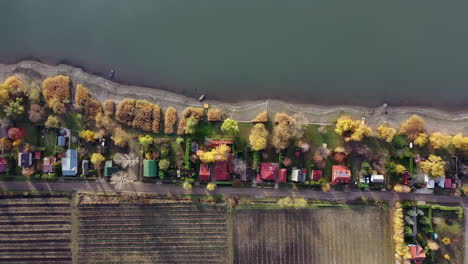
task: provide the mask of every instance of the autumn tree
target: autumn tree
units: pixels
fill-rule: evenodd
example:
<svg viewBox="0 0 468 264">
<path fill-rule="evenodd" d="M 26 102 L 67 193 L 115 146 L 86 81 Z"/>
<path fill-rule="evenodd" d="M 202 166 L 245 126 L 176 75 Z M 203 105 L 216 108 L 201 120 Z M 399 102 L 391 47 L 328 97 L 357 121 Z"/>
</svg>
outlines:
<svg viewBox="0 0 468 264">
<path fill-rule="evenodd" d="M 151 146 L 153 143 L 154 139 L 149 135 L 144 135 L 146 136 L 140 136 L 138 139 L 139 143 L 143 148 L 145 152 L 146 152 L 150 145 Z"/>
<path fill-rule="evenodd" d="M 108 99 L 103 102 L 103 107 L 104 113 L 105 115 L 110 117 L 114 116 L 115 110 L 115 104 L 113 100 Z"/>
<path fill-rule="evenodd" d="M 103 112 L 103 110 L 101 104 L 95 99 L 91 96 L 88 89 L 79 83 L 76 87 L 75 96 L 75 108 L 83 112 L 85 119 L 90 120 L 95 120 L 95 119 L 98 114 Z"/>
<path fill-rule="evenodd" d="M 188 118 L 182 118 L 179 122 L 179 124 L 177 130 L 177 134 L 180 135 L 184 135 L 186 133 L 187 119 Z"/>
<path fill-rule="evenodd" d="M 290 124 L 292 132 L 292 136 L 297 139 L 300 139 L 304 137 L 304 134 L 308 124 L 308 120 L 307 119 L 302 113 L 297 113 L 295 114 L 294 114 L 290 121 L 291 122 Z"/>
<path fill-rule="evenodd" d="M 430 135 L 429 140 L 434 149 L 445 149 L 447 148 L 451 145 L 452 141 L 452 137 L 451 135 L 443 134 L 439 132 L 435 132 Z"/>
<path fill-rule="evenodd" d="M 44 80 L 42 84 L 42 88 L 43 96 L 48 104 L 52 99 L 56 99 L 62 102 L 67 102 L 70 98 L 70 77 L 62 75 L 59 75 L 54 77 L 50 77 Z"/>
<path fill-rule="evenodd" d="M 254 123 L 264 123 L 268 122 L 268 116 L 266 111 L 260 113 L 251 121 Z"/>
<path fill-rule="evenodd" d="M 395 167 L 395 172 L 398 174 L 402 174 L 406 171 L 407 171 L 406 167 L 400 164 L 397 164 Z"/>
<path fill-rule="evenodd" d="M 0 138 L 0 150 L 3 152 L 1 153 L 6 152 L 12 151 L 11 150 L 12 148 L 12 144 L 10 140 L 4 137 L 2 138 Z"/>
<path fill-rule="evenodd" d="M 81 130 L 80 137 L 84 139 L 88 142 L 92 142 L 96 141 L 97 137 L 96 138 L 96 133 L 90 130 L 83 130 L 82 132 Z"/>
<path fill-rule="evenodd" d="M 194 134 L 196 131 L 198 124 L 199 120 L 192 116 L 185 120 L 187 120 L 187 121 L 185 129 L 185 133 L 188 134 Z"/>
<path fill-rule="evenodd" d="M 111 138 L 113 140 L 115 145 L 121 147 L 126 147 L 128 143 L 131 139 L 131 135 L 130 135 L 121 127 L 116 127 L 113 131 Z"/>
<path fill-rule="evenodd" d="M 393 234 L 394 232 L 393 238 L 395 247 L 395 256 L 398 263 L 403 264 L 405 260 L 411 258 L 407 244 L 405 242 L 405 237 L 404 226 L 405 228 L 404 220 L 404 216 L 403 209 L 400 202 L 395 202 L 395 209 L 393 215 Z"/>
<path fill-rule="evenodd" d="M 8 87 L 12 89 L 13 90 L 19 89 L 24 85 L 23 81 L 21 81 L 18 77 L 13 75 L 14 76 L 11 76 L 6 79 L 5 80 L 3 84 Z"/>
<path fill-rule="evenodd" d="M 464 137 L 462 133 L 460 133 L 456 135 L 452 138 L 452 143 L 456 149 L 463 151 L 468 151 L 468 137 Z"/>
<path fill-rule="evenodd" d="M 446 176 L 445 175 L 445 166 L 446 162 L 442 160 L 442 158 L 438 156 L 434 155 L 431 154 L 427 160 L 421 162 L 420 165 L 421 169 L 431 178 L 433 179 Z"/>
<path fill-rule="evenodd" d="M 59 100 L 56 98 L 55 98 L 49 101 L 49 108 L 52 109 L 53 113 L 59 115 L 65 114 L 66 110 L 64 103 Z"/>
<path fill-rule="evenodd" d="M 217 185 L 215 184 L 217 183 L 208 183 L 206 187 L 207 191 L 208 191 L 210 192 L 215 190 Z"/>
<path fill-rule="evenodd" d="M 239 129 L 238 122 L 230 118 L 227 118 L 223 123 L 221 127 L 221 131 L 226 134 L 232 136 L 234 136 L 238 134 L 239 133 Z"/>
<path fill-rule="evenodd" d="M 6 116 L 16 118 L 20 117 L 25 113 L 24 100 L 22 97 L 16 97 L 12 102 L 11 100 L 4 110 Z"/>
<path fill-rule="evenodd" d="M 197 151 L 197 155 L 201 162 L 206 163 L 210 163 L 222 161 L 226 161 L 228 157 L 228 153 L 230 152 L 230 147 L 225 144 L 221 144 L 214 148 L 210 151 L 205 151 L 201 150 Z"/>
<path fill-rule="evenodd" d="M 164 125 L 164 131 L 166 134 L 170 134 L 174 133 L 174 127 L 177 121 L 177 110 L 173 107 L 168 107 L 165 114 Z"/>
<path fill-rule="evenodd" d="M 278 150 L 282 150 L 288 147 L 291 140 L 293 136 L 293 132 L 291 127 L 291 123 L 293 119 L 286 114 L 284 113 L 277 113 L 275 116 L 275 125 L 273 129 L 272 136 L 272 145 Z"/>
<path fill-rule="evenodd" d="M 335 132 L 340 135 L 343 136 L 345 141 L 361 141 L 364 137 L 368 137 L 372 135 L 372 129 L 365 124 L 365 123 L 360 120 L 354 120 L 348 116 L 341 116 L 337 121 L 335 128 Z"/>
<path fill-rule="evenodd" d="M 392 142 L 393 139 L 397 132 L 396 128 L 390 127 L 386 122 L 379 125 L 376 130 L 377 130 L 378 136 L 380 139 L 385 141 L 389 143 Z"/>
<path fill-rule="evenodd" d="M 118 104 L 116 114 L 116 120 L 121 123 L 128 126 L 132 126 L 133 121 L 136 113 L 135 104 L 136 100 L 127 98 L 123 100 Z"/>
<path fill-rule="evenodd" d="M 161 159 L 158 164 L 159 169 L 163 171 L 165 171 L 169 169 L 170 165 L 170 163 L 168 159 Z"/>
<path fill-rule="evenodd" d="M 20 128 L 10 128 L 8 131 L 8 138 L 14 141 L 21 139 L 25 136 L 23 132 Z"/>
<path fill-rule="evenodd" d="M 153 104 L 145 100 L 137 100 L 135 103 L 135 115 L 132 124 L 133 127 L 139 129 L 150 132 L 152 128 L 153 110 Z"/>
<path fill-rule="evenodd" d="M 55 116 L 51 115 L 51 117 L 50 115 L 45 123 L 45 126 L 51 128 L 59 128 L 60 126 L 60 121 L 57 116 Z"/>
<path fill-rule="evenodd" d="M 416 115 L 413 115 L 408 119 L 401 124 L 400 126 L 399 133 L 407 136 L 410 141 L 411 141 L 415 140 L 418 135 L 425 132 L 425 124 L 424 120 L 420 117 Z"/>
<path fill-rule="evenodd" d="M 269 133 L 265 127 L 265 125 L 261 123 L 259 123 L 254 125 L 249 136 L 249 143 L 252 150 L 257 151 L 267 148 L 267 144 Z"/>
<path fill-rule="evenodd" d="M 426 133 L 419 133 L 414 140 L 414 143 L 416 146 L 423 147 L 428 143 L 428 137 Z"/>
<path fill-rule="evenodd" d="M 105 161 L 105 157 L 102 154 L 98 153 L 93 153 L 91 157 L 91 162 L 95 167 L 98 172 L 99 176 L 101 172 L 101 164 Z"/>
<path fill-rule="evenodd" d="M 161 113 L 161 109 L 158 105 L 154 104 L 153 105 L 153 113 L 152 128 L 152 132 L 155 133 L 159 133 L 160 131 Z"/>
<path fill-rule="evenodd" d="M 46 115 L 46 113 L 43 107 L 37 104 L 33 104 L 30 106 L 29 115 L 29 120 L 34 123 L 38 123 L 43 121 L 45 119 Z"/>
<path fill-rule="evenodd" d="M 210 108 L 208 111 L 207 117 L 208 121 L 221 121 L 222 119 L 222 114 L 220 109 L 214 108 Z"/>
</svg>

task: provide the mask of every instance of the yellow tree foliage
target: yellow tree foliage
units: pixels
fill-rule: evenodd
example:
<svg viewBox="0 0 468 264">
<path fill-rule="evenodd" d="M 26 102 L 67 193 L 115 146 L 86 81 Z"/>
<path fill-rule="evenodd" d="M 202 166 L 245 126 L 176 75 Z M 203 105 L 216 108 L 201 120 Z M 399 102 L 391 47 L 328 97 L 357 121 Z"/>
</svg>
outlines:
<svg viewBox="0 0 468 264">
<path fill-rule="evenodd" d="M 420 117 L 416 115 L 413 115 L 408 119 L 401 124 L 400 126 L 399 133 L 407 136 L 409 140 L 414 141 L 420 133 L 424 133 L 425 129 L 425 124 L 424 120 Z"/>
<path fill-rule="evenodd" d="M 220 109 L 215 108 L 211 108 L 208 110 L 208 114 L 207 117 L 208 121 L 221 121 L 222 119 L 222 113 Z"/>
<path fill-rule="evenodd" d="M 19 89 L 20 88 L 24 86 L 24 84 L 18 77 L 14 76 L 10 76 L 5 80 L 3 84 L 13 90 Z"/>
<path fill-rule="evenodd" d="M 445 175 L 445 166 L 446 162 L 442 160 L 442 158 L 438 156 L 434 155 L 431 154 L 427 160 L 421 162 L 420 165 L 421 169 L 427 174 L 428 174 L 430 178 L 435 179 L 433 178 L 444 177 Z"/>
<path fill-rule="evenodd" d="M 132 127 L 146 131 L 151 131 L 152 127 L 153 113 L 153 104 L 145 100 L 137 100 L 135 104 L 135 113 L 136 113 L 132 123 Z"/>
<path fill-rule="evenodd" d="M 252 122 L 257 123 L 264 123 L 268 122 L 268 116 L 266 111 L 259 113 L 252 121 Z"/>
<path fill-rule="evenodd" d="M 286 197 L 278 200 L 277 205 L 281 207 L 290 207 L 298 209 L 302 208 L 306 208 L 308 207 L 308 203 L 306 199 L 297 197 Z"/>
<path fill-rule="evenodd" d="M 105 161 L 105 157 L 102 154 L 98 153 L 93 153 L 91 157 L 91 162 L 96 168 L 100 168 L 100 165 Z"/>
<path fill-rule="evenodd" d="M 201 120 L 204 115 L 204 109 L 202 108 L 187 107 L 183 112 L 183 117 L 186 118 L 193 117 L 197 119 L 197 120 Z"/>
<path fill-rule="evenodd" d="M 95 99 L 91 96 L 87 88 L 80 84 L 79 83 L 76 87 L 75 96 L 75 108 L 82 111 L 83 113 L 85 118 L 89 120 L 95 120 L 96 116 L 103 111 L 102 109 L 102 105 Z"/>
<path fill-rule="evenodd" d="M 411 192 L 411 188 L 409 186 L 400 184 L 396 184 L 393 189 L 394 189 L 395 192 L 407 193 Z"/>
<path fill-rule="evenodd" d="M 161 109 L 158 105 L 154 104 L 153 105 L 153 113 L 152 128 L 152 132 L 155 133 L 159 133 L 160 131 L 161 113 Z"/>
<path fill-rule="evenodd" d="M 409 250 L 404 240 L 404 220 L 403 209 L 400 202 L 395 202 L 395 210 L 393 214 L 393 237 L 395 248 L 395 259 L 400 263 L 404 263 L 405 260 L 411 258 L 411 253 L 410 255 Z"/>
<path fill-rule="evenodd" d="M 269 133 L 266 129 L 264 124 L 260 123 L 254 125 L 249 136 L 249 142 L 252 149 L 252 150 L 257 151 L 264 149 L 267 147 L 267 142 Z"/>
<path fill-rule="evenodd" d="M 272 144 L 277 150 L 281 150 L 287 148 L 290 142 L 290 141 L 293 137 L 293 131 L 291 126 L 291 122 L 294 120 L 291 117 L 284 113 L 277 113 L 275 116 L 275 125 L 272 132 Z"/>
<path fill-rule="evenodd" d="M 53 115 L 49 116 L 46 122 L 45 121 L 45 126 L 51 128 L 59 128 L 60 126 L 60 121 L 57 116 L 51 116 Z"/>
<path fill-rule="evenodd" d="M 54 77 L 50 77 L 44 80 L 42 84 L 42 90 L 44 97 L 45 98 L 47 102 L 54 98 L 56 98 L 60 100 L 61 101 L 69 100 L 70 96 L 70 79 L 68 76 L 60 75 L 59 75 Z"/>
<path fill-rule="evenodd" d="M 397 164 L 395 168 L 396 173 L 398 174 L 402 174 L 406 171 L 408 170 L 402 165 L 401 164 Z"/>
<path fill-rule="evenodd" d="M 216 188 L 216 183 L 208 183 L 206 189 L 209 191 L 214 191 Z"/>
<path fill-rule="evenodd" d="M 364 137 L 368 137 L 372 135 L 372 129 L 360 120 L 354 120 L 349 116 L 342 116 L 337 119 L 337 122 L 335 128 L 335 132 L 340 135 L 344 137 L 345 141 L 361 141 Z"/>
<path fill-rule="evenodd" d="M 66 113 L 66 109 L 64 103 L 55 98 L 49 101 L 49 107 L 52 109 L 53 113 L 60 115 Z"/>
<path fill-rule="evenodd" d="M 0 138 L 0 150 L 6 152 L 7 152 L 11 151 L 12 147 L 12 144 L 10 140 L 4 137 L 2 138 Z"/>
<path fill-rule="evenodd" d="M 182 118 L 179 122 L 177 133 L 179 135 L 184 135 L 186 130 L 187 122 L 187 118 Z"/>
<path fill-rule="evenodd" d="M 452 143 L 456 149 L 463 151 L 468 151 L 468 137 L 464 137 L 462 133 L 460 133 L 456 135 L 452 138 Z"/>
<path fill-rule="evenodd" d="M 113 119 L 109 116 L 104 114 L 104 113 L 101 112 L 97 114 L 95 118 L 95 124 L 97 128 L 102 128 L 106 130 L 107 132 L 111 131 L 115 128 L 116 124 Z"/>
<path fill-rule="evenodd" d="M 114 144 L 120 147 L 126 147 L 128 143 L 131 139 L 131 135 L 126 132 L 122 127 L 116 127 L 113 131 L 111 138 L 114 142 Z"/>
<path fill-rule="evenodd" d="M 383 123 L 377 127 L 378 137 L 383 140 L 389 143 L 392 142 L 393 139 L 397 132 L 396 128 L 390 127 L 387 123 Z"/>
<path fill-rule="evenodd" d="M 428 143 L 428 136 L 424 133 L 419 133 L 414 140 L 414 143 L 416 146 L 423 147 Z"/>
<path fill-rule="evenodd" d="M 187 191 L 190 191 L 192 188 L 192 186 L 189 182 L 185 181 L 182 185 L 183 189 Z"/>
<path fill-rule="evenodd" d="M 278 124 L 283 123 L 290 124 L 293 120 L 293 118 L 288 115 L 284 113 L 279 113 L 275 114 L 275 123 Z"/>
<path fill-rule="evenodd" d="M 165 114 L 164 125 L 164 131 L 166 134 L 170 134 L 174 133 L 174 127 L 177 121 L 177 110 L 173 107 L 168 107 Z"/>
<path fill-rule="evenodd" d="M 11 96 L 11 89 L 7 86 L 3 84 L 0 84 L 0 103 L 1 105 L 5 105 L 8 104 L 9 101 Z"/>
<path fill-rule="evenodd" d="M 210 151 L 206 152 L 202 150 L 197 151 L 197 155 L 202 163 L 210 163 L 222 161 L 226 161 L 228 157 L 228 153 L 230 152 L 230 147 L 225 144 L 222 144 L 214 148 Z"/>
<path fill-rule="evenodd" d="M 452 142 L 452 137 L 451 135 L 443 134 L 439 132 L 435 132 L 430 135 L 429 140 L 434 149 L 444 149 L 449 147 Z"/>
<path fill-rule="evenodd" d="M 90 130 L 84 130 L 80 133 L 80 137 L 84 139 L 89 142 L 93 142 L 97 139 L 96 134 L 96 133 Z"/>
<path fill-rule="evenodd" d="M 133 120 L 135 116 L 136 112 L 135 105 L 135 101 L 136 100 L 127 98 L 127 99 L 122 100 L 118 105 L 116 113 L 116 120 L 121 123 L 128 126 L 132 126 Z"/>
<path fill-rule="evenodd" d="M 114 115 L 115 111 L 115 104 L 113 100 L 108 99 L 103 102 L 103 106 L 104 114 L 107 116 L 112 117 Z"/>
</svg>

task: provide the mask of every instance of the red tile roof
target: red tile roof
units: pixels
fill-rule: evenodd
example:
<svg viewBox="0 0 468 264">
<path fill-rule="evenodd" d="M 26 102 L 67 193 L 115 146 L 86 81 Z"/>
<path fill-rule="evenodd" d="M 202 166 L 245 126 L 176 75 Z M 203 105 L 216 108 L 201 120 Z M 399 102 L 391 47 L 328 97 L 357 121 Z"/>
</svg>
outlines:
<svg viewBox="0 0 468 264">
<path fill-rule="evenodd" d="M 210 169 L 208 164 L 204 164 L 204 163 L 200 165 L 199 180 L 204 181 L 209 181 L 210 179 Z"/>
<path fill-rule="evenodd" d="M 312 180 L 317 181 L 321 179 L 322 177 L 322 171 L 320 170 L 313 170 L 313 173 Z"/>
<path fill-rule="evenodd" d="M 228 165 L 228 161 L 221 161 L 223 162 L 218 162 L 214 163 L 215 168 L 214 166 L 215 179 L 218 181 L 222 181 L 229 180 Z"/>
<path fill-rule="evenodd" d="M 262 163 L 261 166 L 260 176 L 261 180 L 269 180 L 273 181 L 277 179 L 279 168 L 279 164 L 277 163 Z"/>
<path fill-rule="evenodd" d="M 448 189 L 452 189 L 452 180 L 447 178 L 445 179 L 445 183 L 444 187 Z"/>
<path fill-rule="evenodd" d="M 345 183 L 349 183 L 351 179 L 351 173 L 347 166 L 339 166 L 335 165 L 333 166 L 332 167 L 332 184 Z"/>
<path fill-rule="evenodd" d="M 417 263 L 422 263 L 422 262 L 426 257 L 424 250 L 420 245 L 408 245 L 409 250 L 412 257 L 409 260 L 415 261 Z"/>
<path fill-rule="evenodd" d="M 231 145 L 233 144 L 233 141 L 231 140 L 212 140 L 208 142 L 210 143 L 205 146 L 210 147 L 215 147 L 222 144 Z"/>
<path fill-rule="evenodd" d="M 286 183 L 287 179 L 287 170 L 286 168 L 282 168 L 281 170 L 280 168 L 279 177 L 279 182 L 282 183 Z"/>
</svg>

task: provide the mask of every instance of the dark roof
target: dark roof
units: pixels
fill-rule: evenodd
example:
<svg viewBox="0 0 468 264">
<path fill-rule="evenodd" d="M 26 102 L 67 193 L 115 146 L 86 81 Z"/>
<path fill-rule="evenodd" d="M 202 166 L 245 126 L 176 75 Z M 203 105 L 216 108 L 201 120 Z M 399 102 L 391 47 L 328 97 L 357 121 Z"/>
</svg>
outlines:
<svg viewBox="0 0 468 264">
<path fill-rule="evenodd" d="M 263 162 L 265 163 L 261 163 L 261 167 L 260 178 L 263 180 L 268 180 L 275 181 L 278 176 L 279 166 L 279 164 L 277 163 L 269 163 Z"/>
</svg>

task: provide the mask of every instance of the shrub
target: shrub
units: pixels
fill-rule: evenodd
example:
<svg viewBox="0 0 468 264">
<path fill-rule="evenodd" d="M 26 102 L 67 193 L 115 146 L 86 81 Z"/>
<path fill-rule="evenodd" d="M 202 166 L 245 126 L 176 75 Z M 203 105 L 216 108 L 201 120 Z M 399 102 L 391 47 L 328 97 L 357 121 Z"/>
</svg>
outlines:
<svg viewBox="0 0 468 264">
<path fill-rule="evenodd" d="M 221 130 L 222 132 L 231 136 L 234 136 L 239 133 L 239 131 L 238 122 L 230 118 L 227 118 L 223 123 L 221 127 Z"/>
<path fill-rule="evenodd" d="M 60 122 L 58 118 L 59 117 L 53 116 L 49 116 L 46 122 L 45 121 L 45 126 L 51 128 L 59 128 L 60 126 Z"/>
<path fill-rule="evenodd" d="M 65 104 L 60 101 L 57 99 L 55 98 L 50 101 L 49 106 L 52 110 L 54 114 L 56 114 L 60 115 L 65 113 L 66 111 Z"/>
<path fill-rule="evenodd" d="M 185 132 L 186 134 L 190 134 L 190 135 L 195 133 L 198 125 L 199 120 L 192 116 L 188 118 L 186 123 Z"/>
<path fill-rule="evenodd" d="M 212 190 L 213 192 L 216 188 L 216 183 L 208 183 L 206 189 L 211 192 Z"/>
<path fill-rule="evenodd" d="M 160 160 L 158 165 L 160 170 L 165 171 L 168 169 L 169 169 L 170 165 L 170 163 L 168 159 L 162 159 Z"/>
<path fill-rule="evenodd" d="M 11 100 L 4 110 L 6 116 L 16 118 L 21 117 L 25 112 L 25 108 L 23 104 L 24 103 L 24 99 L 20 97 L 17 98 L 15 98 L 12 102 Z"/>
<path fill-rule="evenodd" d="M 259 113 L 252 121 L 252 122 L 257 123 L 264 123 L 268 122 L 268 116 L 266 111 Z"/>
<path fill-rule="evenodd" d="M 407 144 L 407 141 L 406 136 L 402 135 L 396 135 L 393 139 L 392 143 L 396 149 L 400 149 L 404 148 Z"/>
<path fill-rule="evenodd" d="M 184 167 L 186 170 L 190 170 L 191 168 L 190 154 L 191 150 L 191 144 L 192 140 L 193 139 L 189 138 L 186 140 L 186 144 L 184 158 Z"/>
<path fill-rule="evenodd" d="M 174 127 L 177 121 L 177 110 L 174 108 L 172 107 L 168 107 L 165 114 L 165 121 L 164 119 L 165 125 L 164 123 L 165 129 L 164 127 L 165 131 L 166 134 L 170 134 L 174 133 Z M 184 129 L 185 131 L 185 128 Z"/>
<path fill-rule="evenodd" d="M 103 106 L 104 114 L 107 116 L 112 117 L 114 115 L 115 111 L 115 104 L 113 100 L 108 99 L 103 102 Z"/>
<path fill-rule="evenodd" d="M 96 137 L 96 133 L 92 131 L 88 130 L 83 130 L 82 132 L 81 130 L 80 137 L 82 138 L 89 142 L 93 142 L 97 139 Z"/>
<path fill-rule="evenodd" d="M 47 102 L 55 98 L 61 100 L 59 101 L 64 101 L 69 100 L 70 96 L 70 79 L 68 76 L 60 75 L 59 75 L 54 77 L 50 77 L 44 80 L 42 84 L 42 90 L 44 97 L 45 98 Z"/>
<path fill-rule="evenodd" d="M 192 185 L 187 181 L 185 181 L 182 186 L 184 190 L 188 191 L 192 189 Z"/>
<path fill-rule="evenodd" d="M 221 121 L 222 119 L 222 114 L 220 110 L 216 108 L 211 108 L 208 110 L 208 114 L 207 117 L 208 121 Z"/>
<path fill-rule="evenodd" d="M 53 181 L 57 180 L 57 178 L 56 174 L 52 173 L 48 174 L 44 174 L 42 175 L 42 179 L 48 181 Z"/>
<path fill-rule="evenodd" d="M 176 143 L 179 144 L 183 143 L 184 141 L 185 140 L 181 137 L 179 137 L 176 139 Z"/>
<path fill-rule="evenodd" d="M 308 204 L 306 199 L 302 198 L 290 197 L 284 197 L 286 198 L 279 199 L 277 203 L 280 207 L 292 207 L 298 209 L 303 208 L 307 208 Z"/>
<path fill-rule="evenodd" d="M 450 245 L 451 243 L 451 239 L 447 237 L 445 237 L 442 239 L 442 243 L 444 243 L 444 245 Z"/>
</svg>

